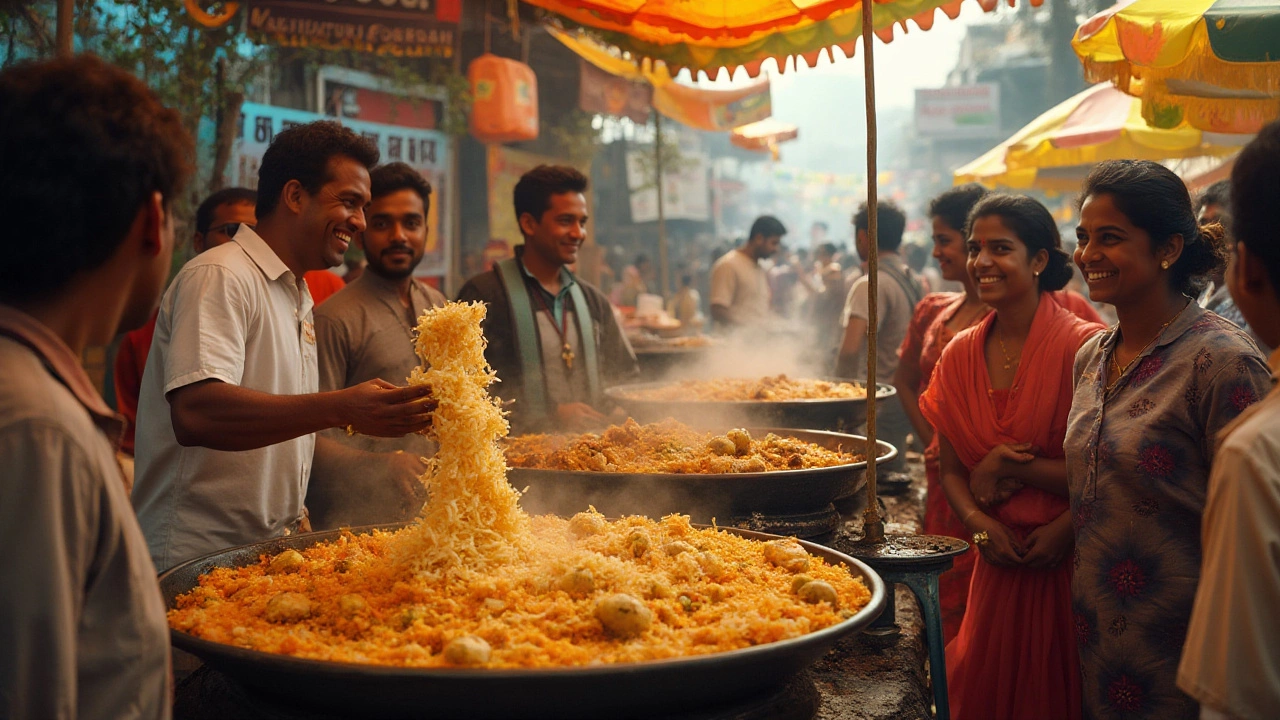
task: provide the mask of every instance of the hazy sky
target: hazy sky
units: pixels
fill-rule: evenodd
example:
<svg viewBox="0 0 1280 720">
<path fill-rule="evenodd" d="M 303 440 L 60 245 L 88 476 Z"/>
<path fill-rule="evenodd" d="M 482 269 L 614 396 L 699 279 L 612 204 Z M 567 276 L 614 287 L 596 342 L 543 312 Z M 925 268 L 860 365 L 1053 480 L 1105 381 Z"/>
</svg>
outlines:
<svg viewBox="0 0 1280 720">
<path fill-rule="evenodd" d="M 863 65 L 860 46 L 854 57 L 782 74 L 770 71 L 774 118 L 798 126 L 800 138 L 782 145 L 781 162 L 786 165 L 824 172 L 861 172 L 865 167 L 865 116 L 863 86 Z M 885 44 L 875 40 L 877 110 L 881 141 L 881 157 L 886 160 L 911 124 L 915 89 L 940 87 L 955 65 L 966 25 L 993 20 L 994 14 L 983 13 L 977 2 L 965 2 L 960 16 L 954 21 L 937 11 L 932 29 L 924 32 L 910 22 L 907 34 L 897 28 L 893 42 Z M 746 79 L 742 71 L 735 81 L 722 80 L 702 85 L 728 86 Z"/>
<path fill-rule="evenodd" d="M 908 22 L 909 32 L 904 33 L 899 25 L 895 30 L 895 39 L 889 45 L 875 40 L 875 53 L 878 107 L 912 106 L 915 88 L 937 87 L 943 84 L 948 73 L 955 65 L 960 44 L 967 25 L 993 17 L 983 12 L 977 3 L 966 2 L 957 20 L 952 20 L 939 11 L 935 12 L 935 22 L 932 29 L 926 32 Z M 780 74 L 766 61 L 766 68 L 772 79 L 772 88 L 776 106 L 780 98 L 787 99 L 806 78 L 829 77 L 856 80 L 860 89 L 863 70 L 860 45 L 855 57 L 838 59 L 833 64 L 823 58 L 818 66 Z M 735 80 L 721 79 L 713 84 L 703 79 L 702 86 L 731 86 L 746 80 L 745 73 L 740 72 Z"/>
<path fill-rule="evenodd" d="M 885 44 L 876 39 L 874 50 L 877 86 L 877 106 L 883 108 L 912 107 L 914 99 L 914 88 L 941 87 L 950 69 L 954 68 L 966 26 L 985 17 L 978 3 L 966 2 L 957 20 L 952 20 L 939 11 L 935 13 L 935 23 L 929 31 L 923 31 L 909 22 L 909 32 L 904 34 L 898 26 L 893 42 Z M 815 68 L 804 68 L 799 71 L 773 75 L 771 81 L 776 105 L 780 99 L 785 101 L 805 75 L 855 77 L 860 91 L 864 72 L 860 45 L 854 57 L 821 64 Z"/>
</svg>

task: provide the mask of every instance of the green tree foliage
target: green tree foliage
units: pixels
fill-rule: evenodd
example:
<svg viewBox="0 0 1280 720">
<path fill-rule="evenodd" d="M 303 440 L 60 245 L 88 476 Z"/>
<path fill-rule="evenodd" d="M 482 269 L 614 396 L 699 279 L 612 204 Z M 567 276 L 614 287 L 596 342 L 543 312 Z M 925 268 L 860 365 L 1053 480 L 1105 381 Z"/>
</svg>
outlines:
<svg viewBox="0 0 1280 720">
<path fill-rule="evenodd" d="M 440 129 L 455 136 L 466 132 L 470 96 L 466 80 L 456 71 L 451 60 L 400 59 L 352 52 L 270 47 L 253 42 L 244 32 L 245 4 L 230 22 L 219 28 L 204 27 L 190 17 L 182 0 L 76 0 L 75 50 L 94 53 L 135 73 L 154 89 L 164 103 L 180 111 L 185 127 L 198 139 L 197 173 L 184 197 L 174 199 L 178 221 L 190 221 L 201 198 L 223 186 L 242 103 L 248 98 L 265 97 L 269 78 L 289 71 L 331 65 L 356 69 L 391 78 L 395 86 L 407 88 L 436 84 L 448 93 Z M 25 60 L 53 57 L 57 8 L 55 0 L 0 0 L 0 67 Z M 211 16 L 224 12 L 223 1 L 196 0 Z M 179 253 L 174 262 L 186 259 Z"/>
</svg>

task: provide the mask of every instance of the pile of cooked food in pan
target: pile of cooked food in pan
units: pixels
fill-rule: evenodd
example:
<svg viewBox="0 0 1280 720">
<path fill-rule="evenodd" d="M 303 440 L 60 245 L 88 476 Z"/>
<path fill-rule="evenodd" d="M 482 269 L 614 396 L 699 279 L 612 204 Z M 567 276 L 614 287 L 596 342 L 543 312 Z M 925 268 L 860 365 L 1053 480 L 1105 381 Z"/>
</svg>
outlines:
<svg viewBox="0 0 1280 720">
<path fill-rule="evenodd" d="M 784 374 L 759 378 L 723 378 L 707 380 L 686 380 L 664 385 L 621 390 L 618 394 L 625 399 L 651 401 L 741 402 L 750 401 L 768 401 L 775 402 L 823 399 L 864 399 L 866 395 L 865 387 L 857 382 L 844 382 L 810 379 L 793 379 Z"/>
<path fill-rule="evenodd" d="M 642 425 L 629 418 L 624 424 L 612 426 L 602 432 L 576 435 L 531 434 L 508 438 L 504 444 L 507 460 L 513 468 L 631 473 L 718 474 L 764 472 L 829 467 L 860 462 L 863 456 L 841 449 L 832 450 L 814 443 L 770 433 L 754 438 L 747 429 L 737 428 L 722 434 L 698 431 L 673 419 Z"/>
<path fill-rule="evenodd" d="M 839 623 L 869 603 L 869 590 L 845 568 L 812 556 L 795 540 L 755 541 L 713 528 L 699 529 L 677 514 L 657 521 L 631 516 L 611 522 L 592 510 L 567 519 L 524 514 L 506 478 L 501 439 L 508 429 L 499 407 L 486 390 L 494 378 L 484 359 L 479 326 L 485 305 L 454 303 L 425 313 L 419 325 L 418 350 L 424 362 L 409 381 L 430 384 L 439 403 L 433 428 L 440 447 L 423 478 L 431 497 L 418 521 L 397 532 L 344 533 L 334 541 L 260 557 L 259 563 L 237 568 L 216 568 L 202 576 L 197 587 L 178 598 L 168 617 L 172 628 L 212 641 L 255 650 L 321 660 L 418 667 L 535 668 L 630 662 L 715 653 L 798 637 Z"/>
</svg>

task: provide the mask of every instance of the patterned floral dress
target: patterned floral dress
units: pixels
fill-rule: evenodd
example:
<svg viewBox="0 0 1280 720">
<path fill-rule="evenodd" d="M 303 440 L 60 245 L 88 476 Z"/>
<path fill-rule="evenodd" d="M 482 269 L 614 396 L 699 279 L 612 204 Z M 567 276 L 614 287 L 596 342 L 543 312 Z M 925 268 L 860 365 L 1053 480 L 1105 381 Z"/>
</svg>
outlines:
<svg viewBox="0 0 1280 720">
<path fill-rule="evenodd" d="M 1271 386 L 1269 369 L 1253 343 L 1232 323 L 1191 303 L 1111 390 L 1105 389 L 1119 333 L 1114 328 L 1091 339 L 1081 349 L 1075 361 L 1076 384 L 1065 445 L 1070 498 L 1076 537 L 1072 598 L 1084 693 L 1084 717 L 1097 719 L 1146 718 L 1165 720 L 1198 718 L 1198 705 L 1175 686 L 1175 676 L 1201 571 L 1200 527 L 1217 433 L 1247 407 L 1266 395 Z"/>
</svg>

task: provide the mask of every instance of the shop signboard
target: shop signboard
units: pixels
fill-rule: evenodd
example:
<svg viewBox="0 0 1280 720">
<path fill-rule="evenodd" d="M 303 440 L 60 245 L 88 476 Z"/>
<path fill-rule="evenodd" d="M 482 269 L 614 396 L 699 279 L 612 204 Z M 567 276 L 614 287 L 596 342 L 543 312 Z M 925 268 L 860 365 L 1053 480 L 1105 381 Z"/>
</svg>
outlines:
<svg viewBox="0 0 1280 720">
<path fill-rule="evenodd" d="M 994 83 L 975 84 L 934 89 L 916 89 L 915 94 L 915 128 L 917 136 L 946 140 L 996 138 L 1001 135 L 1001 122 L 999 85 Z"/>
<path fill-rule="evenodd" d="M 663 170 L 663 217 L 668 220 L 708 221 L 711 217 L 710 192 L 708 181 L 709 156 L 702 152 L 682 152 L 675 169 Z M 626 162 L 632 223 L 655 222 L 658 218 L 657 190 L 654 182 L 652 154 L 652 150 L 633 150 L 628 152 Z"/>
<path fill-rule="evenodd" d="M 453 56 L 461 11 L 461 0 L 252 0 L 247 14 L 247 31 L 257 41 L 283 46 L 351 50 L 398 57 L 432 57 L 449 58 Z"/>
</svg>

